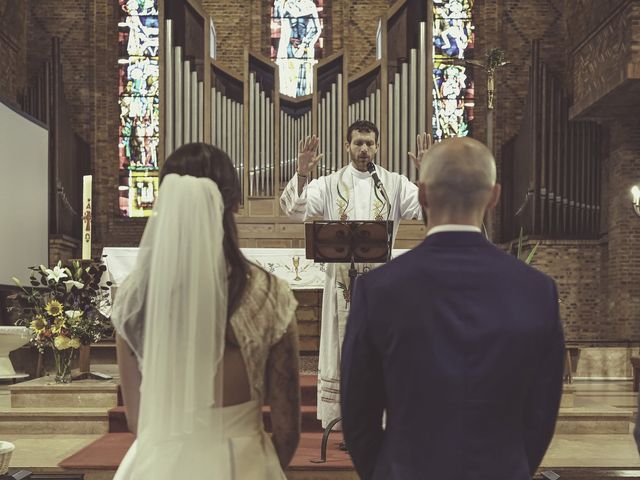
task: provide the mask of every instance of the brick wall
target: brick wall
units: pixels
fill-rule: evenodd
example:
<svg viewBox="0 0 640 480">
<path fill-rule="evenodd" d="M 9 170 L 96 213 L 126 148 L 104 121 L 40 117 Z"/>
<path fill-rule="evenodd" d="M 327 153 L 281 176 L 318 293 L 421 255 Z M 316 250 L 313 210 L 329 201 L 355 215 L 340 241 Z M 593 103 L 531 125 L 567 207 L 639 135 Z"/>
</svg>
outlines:
<svg viewBox="0 0 640 480">
<path fill-rule="evenodd" d="M 84 0 L 34 0 L 23 2 L 27 10 L 27 74 L 30 79 L 50 57 L 52 36 L 60 37 L 64 90 L 74 129 L 90 146 L 91 168 L 94 178 L 93 214 L 94 218 L 93 227 L 94 255 L 99 254 L 102 244 L 109 244 L 117 209 L 117 124 L 118 120 L 117 87 L 117 2 Z M 128 233 L 131 229 L 126 225 L 123 230 Z"/>
<path fill-rule="evenodd" d="M 26 3 L 20 0 L 0 0 L 0 98 L 14 104 L 18 104 L 18 96 L 22 91 L 26 82 L 27 61 L 26 57 L 27 51 L 26 47 L 27 43 L 27 12 Z"/>
<path fill-rule="evenodd" d="M 69 105 L 72 122 L 77 134 L 90 143 L 94 125 L 93 90 L 92 86 L 94 57 L 90 47 L 92 25 L 90 13 L 92 2 L 69 0 L 39 0 L 25 2 L 28 10 L 27 20 L 28 30 L 28 56 L 27 71 L 28 79 L 32 80 L 40 70 L 43 64 L 51 58 L 51 38 L 55 36 L 59 37 L 63 67 L 64 94 Z"/>
<path fill-rule="evenodd" d="M 252 2 L 247 0 L 232 2 L 221 0 L 203 0 L 202 4 L 205 11 L 212 16 L 216 31 L 217 41 L 216 47 L 218 60 L 232 68 L 240 76 L 243 72 L 243 54 L 245 46 L 253 45 L 252 38 L 259 37 L 261 30 L 256 27 L 260 22 L 261 1 Z M 253 14 L 252 9 L 257 10 L 257 17 Z"/>
<path fill-rule="evenodd" d="M 346 12 L 343 35 L 345 48 L 348 55 L 348 75 L 353 75 L 369 66 L 375 61 L 376 47 L 376 33 L 379 19 L 389 6 L 389 0 L 345 0 L 343 8 Z"/>
<path fill-rule="evenodd" d="M 636 119 L 627 119 L 610 124 L 611 140 L 611 152 L 608 161 L 609 179 L 609 192 L 607 204 L 608 213 L 607 226 L 608 234 L 607 263 L 608 285 L 608 302 L 606 311 L 608 318 L 616 321 L 612 328 L 623 338 L 640 339 L 640 290 L 637 285 L 640 272 L 640 256 L 637 251 L 640 244 L 640 218 L 632 213 L 630 189 L 634 184 L 640 184 L 640 133 Z"/>
<path fill-rule="evenodd" d="M 603 304 L 605 300 L 601 293 L 604 283 L 601 277 L 602 267 L 602 254 L 607 246 L 598 241 L 560 240 L 542 240 L 537 249 L 532 265 L 551 276 L 557 283 L 560 302 L 560 311 L 565 329 L 565 335 L 568 341 L 579 340 L 596 340 L 602 338 L 611 338 L 612 322 L 603 313 Z M 527 241 L 525 245 L 525 252 L 529 251 L 537 241 Z"/>
</svg>

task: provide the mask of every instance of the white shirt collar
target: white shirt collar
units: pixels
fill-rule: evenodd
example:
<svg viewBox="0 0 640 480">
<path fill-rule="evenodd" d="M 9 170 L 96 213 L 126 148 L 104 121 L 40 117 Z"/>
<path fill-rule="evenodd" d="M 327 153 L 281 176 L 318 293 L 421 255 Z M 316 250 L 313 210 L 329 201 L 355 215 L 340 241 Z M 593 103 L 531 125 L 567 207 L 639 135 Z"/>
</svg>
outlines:
<svg viewBox="0 0 640 480">
<path fill-rule="evenodd" d="M 363 172 L 358 170 L 353 166 L 352 162 L 349 163 L 349 168 L 351 172 L 351 174 L 357 178 L 364 179 L 371 178 L 371 174 L 367 171 Z"/>
<path fill-rule="evenodd" d="M 472 232 L 481 233 L 481 229 L 475 226 L 471 225 L 449 224 L 444 224 L 432 228 L 428 231 L 426 237 L 436 233 L 445 232 Z"/>
</svg>

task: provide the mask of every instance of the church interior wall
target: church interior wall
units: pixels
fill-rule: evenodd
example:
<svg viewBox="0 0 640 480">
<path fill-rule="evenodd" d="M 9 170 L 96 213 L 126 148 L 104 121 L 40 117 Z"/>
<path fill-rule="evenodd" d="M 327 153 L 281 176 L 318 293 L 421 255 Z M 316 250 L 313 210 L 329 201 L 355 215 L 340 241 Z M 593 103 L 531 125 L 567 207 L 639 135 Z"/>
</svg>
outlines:
<svg viewBox="0 0 640 480">
<path fill-rule="evenodd" d="M 27 67 L 27 41 L 27 13 L 26 4 L 18 0 L 0 0 L 0 96 L 7 101 L 17 105 L 19 95 L 26 85 Z"/>
<path fill-rule="evenodd" d="M 256 2 L 245 0 L 234 2 L 227 2 L 220 0 L 202 0 L 203 9 L 213 18 L 217 40 L 217 58 L 238 75 L 242 75 L 244 70 L 242 66 L 244 55 L 244 49 L 260 43 L 262 30 L 259 26 L 261 20 L 262 1 Z M 252 13 L 252 8 L 256 13 Z"/>
<path fill-rule="evenodd" d="M 116 2 L 104 1 L 0 0 L 0 88 L 16 98 L 29 76 L 48 55 L 50 35 L 62 37 L 66 95 L 71 105 L 76 130 L 91 146 L 91 159 L 94 176 L 94 255 L 100 254 L 102 246 L 136 246 L 144 228 L 145 220 L 120 218 L 117 205 L 117 69 L 117 31 Z M 637 132 L 623 123 L 611 127 L 611 152 L 603 162 L 601 240 L 554 241 L 545 239 L 539 249 L 534 264 L 556 278 L 563 302 L 561 307 L 569 338 L 583 340 L 640 338 L 640 306 L 630 287 L 640 269 L 633 245 L 640 233 L 640 223 L 632 214 L 627 195 L 627 184 L 637 171 L 640 143 Z M 527 91 L 530 41 L 542 37 L 541 58 L 568 84 L 568 51 L 581 41 L 624 1 L 536 0 L 476 0 L 474 10 L 477 37 L 476 58 L 493 46 L 503 48 L 511 64 L 500 71 L 497 80 L 496 147 L 517 132 Z M 203 9 L 225 22 L 216 21 L 219 60 L 240 74 L 245 45 L 268 54 L 270 2 L 203 0 Z M 353 74 L 375 61 L 375 34 L 379 13 L 392 2 L 388 0 L 338 0 L 329 2 L 332 34 L 331 52 L 347 46 L 350 54 L 349 73 Z M 276 246 L 299 247 L 303 245 L 302 227 L 283 217 L 274 202 L 261 215 L 245 215 L 238 220 L 242 246 L 261 247 Z M 474 137 L 484 141 L 486 135 L 484 73 L 477 71 Z M 424 237 L 424 226 L 410 223 L 400 231 L 397 248 L 410 248 Z M 303 315 L 319 314 L 318 302 Z M 308 333 L 319 328 L 308 319 Z M 493 232 L 501 220 L 496 216 Z"/>
</svg>

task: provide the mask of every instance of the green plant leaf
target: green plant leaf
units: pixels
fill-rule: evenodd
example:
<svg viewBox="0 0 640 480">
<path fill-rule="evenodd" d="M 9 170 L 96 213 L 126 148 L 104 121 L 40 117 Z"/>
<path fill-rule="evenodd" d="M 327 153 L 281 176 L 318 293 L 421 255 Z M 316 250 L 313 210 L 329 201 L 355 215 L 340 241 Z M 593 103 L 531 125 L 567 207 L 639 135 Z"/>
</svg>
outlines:
<svg viewBox="0 0 640 480">
<path fill-rule="evenodd" d="M 536 243 L 536 244 L 528 255 L 525 261 L 526 264 L 530 264 L 532 261 L 535 255 L 537 249 L 540 244 L 540 242 Z"/>
<path fill-rule="evenodd" d="M 518 241 L 516 258 L 521 259 L 522 255 L 522 251 L 523 233 L 523 226 L 522 228 L 521 226 Z"/>
</svg>

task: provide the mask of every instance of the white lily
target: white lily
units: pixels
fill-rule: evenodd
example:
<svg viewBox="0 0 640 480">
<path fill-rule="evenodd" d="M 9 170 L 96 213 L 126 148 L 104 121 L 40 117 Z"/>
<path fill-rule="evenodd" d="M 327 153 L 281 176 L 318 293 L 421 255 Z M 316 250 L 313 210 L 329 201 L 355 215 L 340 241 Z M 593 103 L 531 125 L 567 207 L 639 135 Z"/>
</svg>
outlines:
<svg viewBox="0 0 640 480">
<path fill-rule="evenodd" d="M 58 282 L 62 278 L 69 278 L 64 268 L 62 268 L 60 260 L 57 265 L 52 269 L 45 269 L 45 273 L 47 276 L 47 281 L 52 280 Z"/>
<path fill-rule="evenodd" d="M 79 310 L 68 310 L 64 312 L 67 317 L 68 317 L 71 322 L 73 322 L 79 319 L 83 314 L 83 312 Z"/>
<path fill-rule="evenodd" d="M 67 292 L 70 292 L 73 287 L 80 289 L 84 288 L 84 284 L 80 282 L 72 280 L 62 282 L 65 284 Z"/>
<path fill-rule="evenodd" d="M 18 286 L 22 286 L 21 282 L 18 278 L 14 277 L 12 277 L 12 281 Z"/>
</svg>

